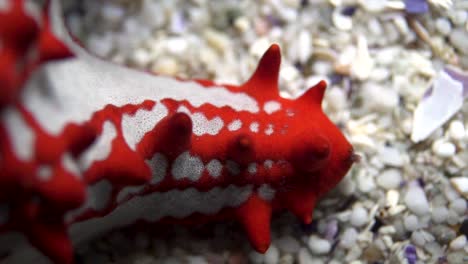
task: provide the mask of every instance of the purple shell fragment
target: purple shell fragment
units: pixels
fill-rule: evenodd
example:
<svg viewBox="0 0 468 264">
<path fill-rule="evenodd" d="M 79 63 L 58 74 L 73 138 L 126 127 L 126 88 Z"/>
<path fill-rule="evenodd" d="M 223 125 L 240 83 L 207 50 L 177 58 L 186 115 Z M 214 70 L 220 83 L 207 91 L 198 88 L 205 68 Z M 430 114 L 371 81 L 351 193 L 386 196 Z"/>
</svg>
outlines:
<svg viewBox="0 0 468 264">
<path fill-rule="evenodd" d="M 405 9 L 407 13 L 414 14 L 420 14 L 428 12 L 429 8 L 428 4 L 426 0 L 406 0 L 404 1 L 405 5 Z"/>
<path fill-rule="evenodd" d="M 329 221 L 326 227 L 325 236 L 326 239 L 330 241 L 333 241 L 338 232 L 338 221 L 335 219 L 333 219 Z"/>
<path fill-rule="evenodd" d="M 404 254 L 409 264 L 416 264 L 418 258 L 417 257 L 416 248 L 412 245 L 410 244 L 405 247 L 405 249 Z"/>
</svg>

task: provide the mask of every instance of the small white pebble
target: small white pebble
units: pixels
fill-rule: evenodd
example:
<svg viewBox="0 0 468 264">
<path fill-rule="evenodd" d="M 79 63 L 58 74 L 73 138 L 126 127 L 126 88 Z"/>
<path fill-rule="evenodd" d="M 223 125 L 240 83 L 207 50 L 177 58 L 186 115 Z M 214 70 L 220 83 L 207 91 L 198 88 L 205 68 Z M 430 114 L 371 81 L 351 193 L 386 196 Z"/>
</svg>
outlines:
<svg viewBox="0 0 468 264">
<path fill-rule="evenodd" d="M 292 82 L 299 77 L 300 74 L 296 67 L 295 67 L 291 65 L 287 65 L 283 67 L 282 67 L 280 71 L 280 79 L 283 79 L 288 82 Z"/>
<path fill-rule="evenodd" d="M 301 248 L 298 255 L 298 263 L 301 264 L 316 264 L 318 263 L 314 261 L 311 255 L 307 249 L 305 248 Z"/>
<path fill-rule="evenodd" d="M 167 18 L 165 10 L 163 4 L 157 1 L 142 1 L 139 18 L 143 21 L 144 24 L 150 26 L 154 28 L 158 28 L 160 27 L 166 22 Z"/>
<path fill-rule="evenodd" d="M 351 174 L 348 174 L 338 185 L 336 189 L 344 196 L 348 196 L 353 194 L 355 191 L 356 187 L 356 183 L 351 178 Z"/>
<path fill-rule="evenodd" d="M 400 197 L 400 193 L 398 191 L 394 190 L 388 190 L 386 194 L 386 205 L 390 207 L 396 207 L 398 205 L 399 197 Z"/>
<path fill-rule="evenodd" d="M 378 13 L 383 11 L 386 7 L 387 1 L 383 1 L 365 0 L 358 1 L 359 2 L 362 8 L 371 13 Z"/>
<path fill-rule="evenodd" d="M 265 264 L 277 264 L 279 261 L 280 254 L 278 248 L 274 245 L 270 245 L 270 246 L 266 252 L 265 251 L 264 260 Z"/>
<path fill-rule="evenodd" d="M 455 177 L 450 179 L 451 184 L 453 185 L 457 192 L 458 192 L 466 198 L 468 198 L 468 177 Z"/>
<path fill-rule="evenodd" d="M 339 245 L 343 248 L 348 249 L 352 247 L 355 243 L 357 239 L 358 235 L 358 233 L 355 228 L 352 228 L 350 227 L 346 229 L 341 237 L 340 243 Z"/>
<path fill-rule="evenodd" d="M 359 190 L 365 193 L 368 193 L 374 190 L 376 186 L 375 185 L 374 178 L 371 174 L 364 171 L 360 172 L 362 173 L 358 173 L 357 179 L 358 185 Z"/>
<path fill-rule="evenodd" d="M 460 140 L 464 138 L 465 134 L 465 128 L 462 122 L 458 120 L 455 120 L 450 123 L 449 129 L 449 133 L 450 137 L 454 140 Z"/>
<path fill-rule="evenodd" d="M 413 122 L 411 118 L 407 118 L 402 121 L 401 127 L 403 131 L 406 135 L 411 135 L 412 127 L 412 122 Z"/>
<path fill-rule="evenodd" d="M 299 243 L 296 239 L 291 236 L 285 236 L 275 240 L 274 242 L 277 246 L 280 251 L 287 253 L 296 253 L 298 252 L 300 248 L 300 244 Z"/>
<path fill-rule="evenodd" d="M 240 16 L 242 17 L 239 17 L 234 21 L 234 25 L 236 29 L 243 33 L 244 32 L 245 32 L 251 27 L 250 22 L 248 18 L 244 16 Z"/>
<path fill-rule="evenodd" d="M 354 207 L 351 214 L 350 221 L 351 225 L 355 226 L 356 227 L 360 227 L 367 223 L 368 221 L 368 213 L 366 209 L 361 206 L 357 206 L 355 207 Z"/>
<path fill-rule="evenodd" d="M 351 76 L 356 78 L 360 80 L 364 80 L 368 79 L 373 69 L 375 64 L 374 59 L 370 56 L 366 37 L 361 34 L 358 38 L 356 57 L 354 59 L 351 64 Z"/>
<path fill-rule="evenodd" d="M 460 197 L 460 194 L 457 188 L 454 186 L 452 186 L 456 188 L 451 188 L 451 186 L 445 186 L 445 188 L 443 188 L 443 194 L 448 201 L 452 201 Z M 468 177 L 462 177 L 467 179 L 468 179 Z M 451 182 L 453 180 L 454 178 L 451 178 Z"/>
<path fill-rule="evenodd" d="M 409 29 L 408 25 L 405 18 L 402 16 L 396 16 L 393 18 L 393 22 L 396 27 L 402 36 L 408 35 Z"/>
<path fill-rule="evenodd" d="M 455 225 L 459 223 L 463 220 L 457 213 L 452 210 L 449 210 L 448 213 L 447 217 L 447 221 L 446 222 L 450 225 Z"/>
<path fill-rule="evenodd" d="M 227 50 L 230 45 L 230 40 L 227 35 L 223 32 L 216 31 L 212 30 L 206 30 L 203 35 L 208 44 L 222 54 Z"/>
<path fill-rule="evenodd" d="M 331 245 L 329 241 L 324 239 L 322 239 L 319 237 L 314 235 L 309 238 L 308 245 L 312 252 L 316 254 L 325 254 L 329 252 L 331 248 Z"/>
<path fill-rule="evenodd" d="M 348 252 L 345 258 L 345 262 L 347 263 L 354 264 L 363 264 L 365 263 L 359 260 L 358 260 L 362 254 L 363 252 L 363 250 L 359 244 L 355 244 Z"/>
<path fill-rule="evenodd" d="M 449 39 L 450 41 L 456 49 L 457 48 L 462 53 L 466 55 L 468 55 L 468 45 L 465 44 L 468 43 L 468 34 L 466 34 L 465 30 L 461 29 L 455 29 L 453 30 L 452 30 L 449 36 Z"/>
<path fill-rule="evenodd" d="M 149 51 L 147 51 L 143 49 L 138 49 L 134 51 L 131 58 L 132 62 L 139 67 L 146 67 L 146 65 L 150 62 L 151 58 L 148 52 Z"/>
<path fill-rule="evenodd" d="M 103 36 L 91 35 L 87 40 L 87 46 L 89 50 L 90 50 L 97 55 L 103 57 L 107 57 L 111 52 L 114 47 L 113 38 L 109 35 L 111 34 L 104 34 Z"/>
<path fill-rule="evenodd" d="M 450 157 L 454 155 L 456 151 L 456 148 L 454 144 L 450 142 L 448 142 L 442 139 L 440 139 L 433 142 L 432 148 L 433 152 L 438 156 L 442 158 L 446 158 Z"/>
<path fill-rule="evenodd" d="M 390 225 L 385 225 L 387 226 L 383 226 L 378 230 L 379 234 L 386 235 L 391 235 L 396 233 L 396 228 Z M 389 238 L 388 236 L 387 238 Z"/>
<path fill-rule="evenodd" d="M 413 232 L 411 236 L 411 241 L 412 239 L 413 243 L 419 246 L 423 246 L 425 243 L 424 237 L 423 236 L 421 232 L 420 231 L 416 231 L 414 232 Z"/>
<path fill-rule="evenodd" d="M 413 216 L 412 214 L 407 216 L 404 219 L 404 224 L 405 228 L 409 231 L 414 231 L 419 228 L 418 219 L 414 214 Z"/>
<path fill-rule="evenodd" d="M 371 34 L 375 36 L 380 36 L 383 34 L 383 30 L 381 22 L 380 23 L 379 19 L 373 17 L 368 19 L 367 26 L 370 34 Z M 378 60 L 380 59 L 378 58 L 377 58 Z M 384 48 L 383 46 L 382 48 Z"/>
<path fill-rule="evenodd" d="M 255 251 L 251 251 L 248 255 L 248 260 L 249 258 L 250 263 L 259 264 L 263 263 L 264 257 L 264 255 L 259 253 Z"/>
<path fill-rule="evenodd" d="M 427 198 L 423 189 L 416 185 L 409 187 L 404 199 L 405 202 L 408 208 L 414 213 L 419 216 L 421 216 L 425 215 L 430 212 L 429 211 L 429 204 Z"/>
<path fill-rule="evenodd" d="M 459 236 L 450 242 L 450 249 L 454 250 L 458 250 L 463 249 L 467 242 L 467 239 L 465 235 L 461 235 Z"/>
<path fill-rule="evenodd" d="M 382 82 L 386 80 L 390 77 L 391 72 L 386 68 L 382 67 L 377 67 L 371 72 L 370 79 L 375 81 L 378 82 Z"/>
<path fill-rule="evenodd" d="M 344 31 L 348 31 L 352 29 L 353 26 L 352 19 L 351 17 L 343 15 L 340 9 L 338 8 L 337 8 L 333 11 L 332 16 L 332 21 L 335 27 L 340 30 Z"/>
<path fill-rule="evenodd" d="M 411 239 L 414 243 L 415 244 L 422 247 L 423 245 L 424 247 L 425 243 L 434 241 L 435 238 L 429 233 L 425 231 L 421 230 L 417 231 L 414 231 L 412 234 Z"/>
<path fill-rule="evenodd" d="M 425 247 L 424 247 L 427 252 L 431 252 L 429 253 L 434 257 L 439 257 L 443 256 L 444 252 L 444 249 L 441 247 L 446 245 L 441 245 L 435 241 L 434 241 L 426 244 Z"/>
<path fill-rule="evenodd" d="M 379 186 L 387 190 L 392 189 L 397 189 L 399 186 L 401 182 L 402 178 L 401 171 L 397 169 L 389 169 L 384 171 L 377 177 L 376 181 Z"/>
<path fill-rule="evenodd" d="M 169 52 L 178 56 L 183 56 L 184 53 L 185 55 L 189 47 L 189 44 L 187 39 L 180 37 L 173 37 L 167 39 L 165 47 L 166 47 Z"/>
<path fill-rule="evenodd" d="M 249 52 L 252 55 L 259 57 L 261 57 L 265 51 L 269 48 L 271 43 L 270 42 L 267 37 L 261 37 L 263 38 L 258 38 L 250 45 Z"/>
<path fill-rule="evenodd" d="M 347 105 L 347 100 L 346 95 L 343 89 L 336 87 L 332 87 L 326 94 L 326 101 L 328 102 L 330 107 L 336 111 L 339 111 L 344 109 Z"/>
<path fill-rule="evenodd" d="M 396 167 L 400 167 L 404 165 L 404 155 L 397 148 L 391 147 L 384 147 L 379 150 L 378 158 L 379 157 L 380 159 L 384 164 Z"/>
<path fill-rule="evenodd" d="M 445 36 L 447 36 L 450 32 L 452 28 L 449 20 L 445 18 L 439 18 L 435 21 L 435 25 L 438 32 Z"/>
<path fill-rule="evenodd" d="M 313 48 L 312 42 L 311 33 L 305 30 L 303 30 L 299 33 L 298 37 L 298 41 L 293 43 L 297 43 L 297 59 L 302 63 L 306 63 L 307 61 L 310 57 L 312 53 L 312 46 Z"/>
<path fill-rule="evenodd" d="M 449 12 L 449 16 L 453 24 L 457 26 L 462 26 L 467 20 L 468 16 L 468 12 L 460 9 L 461 10 L 453 10 L 453 12 Z"/>
<path fill-rule="evenodd" d="M 437 207 L 433 208 L 432 213 L 432 218 L 435 223 L 442 223 L 446 221 L 448 213 L 448 209 L 446 207 L 440 206 L 441 207 Z"/>
<path fill-rule="evenodd" d="M 117 5 L 111 4 L 104 4 L 101 8 L 101 14 L 104 19 L 112 23 L 118 23 L 124 17 L 125 13 L 124 9 Z"/>
<path fill-rule="evenodd" d="M 175 75 L 178 71 L 179 70 L 179 66 L 178 62 L 174 59 L 170 57 L 160 57 L 162 58 L 158 58 L 152 66 L 151 70 L 155 73 L 163 75 L 167 75 L 170 76 Z"/>
<path fill-rule="evenodd" d="M 466 213 L 467 207 L 467 202 L 466 200 L 462 198 L 459 198 L 452 201 L 451 201 L 450 205 L 450 209 L 457 213 L 458 215 L 462 216 Z"/>
</svg>

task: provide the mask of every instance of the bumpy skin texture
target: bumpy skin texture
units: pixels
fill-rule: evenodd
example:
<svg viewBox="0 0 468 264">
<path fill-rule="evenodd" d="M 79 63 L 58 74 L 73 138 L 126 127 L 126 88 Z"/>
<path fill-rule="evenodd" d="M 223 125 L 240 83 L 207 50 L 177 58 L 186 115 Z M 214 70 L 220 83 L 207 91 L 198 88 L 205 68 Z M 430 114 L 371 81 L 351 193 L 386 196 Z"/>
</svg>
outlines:
<svg viewBox="0 0 468 264">
<path fill-rule="evenodd" d="M 115 228 L 144 223 L 198 224 L 234 218 L 242 224 L 253 247 L 260 252 L 265 252 L 270 244 L 270 220 L 272 212 L 287 209 L 306 223 L 311 223 L 313 209 L 317 200 L 337 184 L 349 170 L 355 158 L 352 147 L 337 128 L 323 113 L 321 106 L 326 84 L 322 81 L 295 100 L 280 98 L 278 91 L 278 76 L 281 60 L 279 47 L 273 44 L 265 53 L 252 77 L 241 86 L 221 85 L 204 80 L 183 80 L 137 72 L 95 58 L 68 40 L 66 46 L 52 34 L 46 8 L 37 22 L 24 11 L 26 1 L 11 0 L 9 7 L 0 10 L 0 79 L 2 96 L 0 118 L 0 253 L 16 251 L 15 246 L 2 245 L 1 238 L 14 232 L 24 235 L 29 242 L 55 263 L 73 263 L 73 245 Z M 13 71 L 13 65 L 26 61 L 23 71 Z M 28 59 L 29 49 L 37 50 L 35 59 Z M 70 58 L 70 50 L 77 54 L 76 58 Z M 16 27 L 4 27 L 6 22 Z"/>
</svg>

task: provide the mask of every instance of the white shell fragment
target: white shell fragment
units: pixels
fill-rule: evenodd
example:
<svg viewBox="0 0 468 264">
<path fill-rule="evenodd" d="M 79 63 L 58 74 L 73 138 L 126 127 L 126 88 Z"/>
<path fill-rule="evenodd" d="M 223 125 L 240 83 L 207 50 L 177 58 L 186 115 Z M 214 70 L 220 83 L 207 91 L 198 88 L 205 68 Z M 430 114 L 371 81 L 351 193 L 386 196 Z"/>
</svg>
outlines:
<svg viewBox="0 0 468 264">
<path fill-rule="evenodd" d="M 430 210 L 428 201 L 426 196 L 424 190 L 415 184 L 415 185 L 409 187 L 409 188 L 405 196 L 404 200 L 409 209 L 415 214 L 419 216 L 422 216 L 428 214 Z"/>
<path fill-rule="evenodd" d="M 462 195 L 466 198 L 468 199 L 468 177 L 453 177 L 455 178 L 451 178 L 450 181 L 454 188 Z"/>
<path fill-rule="evenodd" d="M 371 57 L 369 53 L 368 47 L 367 40 L 364 36 L 360 35 L 358 38 L 357 49 L 356 57 L 351 65 L 351 74 L 360 80 L 364 80 L 368 79 L 374 67 L 374 61 Z"/>
<path fill-rule="evenodd" d="M 324 239 L 322 239 L 317 236 L 311 236 L 309 239 L 308 244 L 311 251 L 315 254 L 320 255 L 328 253 L 331 249 L 331 245 L 330 242 Z"/>
<path fill-rule="evenodd" d="M 456 113 L 460 110 L 463 102 L 463 84 L 451 78 L 446 72 L 442 71 L 435 80 L 433 85 L 432 92 L 429 96 L 422 99 L 414 112 L 413 127 L 411 138 L 413 142 L 419 142 L 425 139 L 433 132 L 442 125 Z"/>
</svg>

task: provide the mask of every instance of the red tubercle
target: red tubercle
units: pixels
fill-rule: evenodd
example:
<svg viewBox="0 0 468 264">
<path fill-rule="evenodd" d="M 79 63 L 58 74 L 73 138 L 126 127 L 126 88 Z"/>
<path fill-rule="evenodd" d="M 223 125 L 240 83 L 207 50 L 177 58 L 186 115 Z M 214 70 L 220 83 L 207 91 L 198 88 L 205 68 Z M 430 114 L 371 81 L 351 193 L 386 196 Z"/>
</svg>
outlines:
<svg viewBox="0 0 468 264">
<path fill-rule="evenodd" d="M 249 197 L 249 199 L 238 208 L 236 209 L 237 219 L 243 226 L 252 245 L 257 251 L 264 254 L 269 247 L 271 242 L 270 225 L 270 221 L 272 213 L 272 207 L 270 203 L 264 200 L 257 195 L 254 194 Z"/>
<path fill-rule="evenodd" d="M 19 50 L 25 50 L 27 46 L 34 42 L 39 32 L 39 26 L 33 17 L 29 16 L 25 11 L 24 2 L 20 0 L 13 1 L 9 1 L 10 5 L 8 10 L 5 12 L 0 11 L 0 21 L 3 23 L 0 23 L 0 34 L 2 37 L 2 44 L 14 47 Z"/>
<path fill-rule="evenodd" d="M 264 102 L 268 100 L 279 98 L 278 81 L 281 62 L 281 52 L 279 46 L 276 44 L 272 44 L 268 50 L 264 54 L 260 60 L 257 67 L 255 71 L 250 78 L 250 79 L 240 86 L 240 89 L 253 96 L 260 102 Z"/>
<path fill-rule="evenodd" d="M 145 135 L 137 147 L 137 152 L 141 153 L 144 158 L 149 159 L 158 151 L 164 153 L 168 159 L 173 160 L 182 152 L 190 149 L 192 133 L 192 122 L 189 116 L 184 113 L 177 113 L 174 111 L 169 110 L 170 112 L 167 117 L 160 121 L 157 126 Z"/>
<path fill-rule="evenodd" d="M 51 3 L 48 1 L 43 9 L 42 20 L 42 29 L 40 34 L 38 40 L 37 48 L 39 53 L 38 64 L 52 60 L 63 59 L 68 58 L 74 56 L 72 52 L 58 37 L 54 35 L 52 28 L 50 19 L 48 15 L 50 11 L 50 7 Z"/>
<path fill-rule="evenodd" d="M 122 135 L 118 134 L 116 138 L 112 141 L 112 145 L 110 155 L 105 160 L 99 161 L 95 161 L 88 170 L 84 174 L 85 179 L 88 184 L 92 184 L 104 179 L 109 180 L 111 183 L 116 184 L 137 185 L 145 183 L 149 181 L 151 176 L 151 172 L 142 157 L 130 149 L 126 143 Z"/>
<path fill-rule="evenodd" d="M 251 135 L 245 134 L 240 134 L 231 139 L 231 142 L 228 142 L 227 153 L 227 157 L 242 166 L 245 167 L 250 163 L 255 160 L 256 156 L 255 149 L 255 143 Z"/>
</svg>

